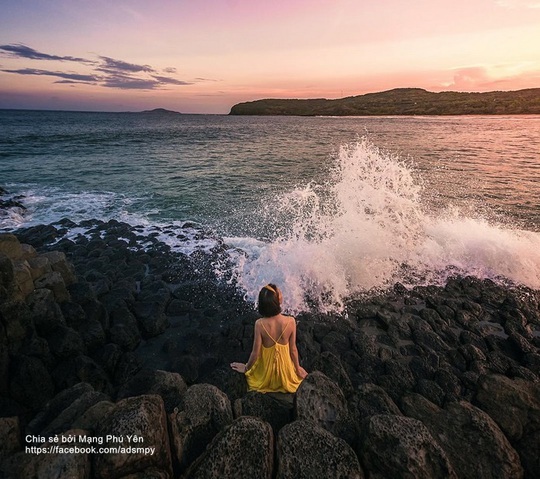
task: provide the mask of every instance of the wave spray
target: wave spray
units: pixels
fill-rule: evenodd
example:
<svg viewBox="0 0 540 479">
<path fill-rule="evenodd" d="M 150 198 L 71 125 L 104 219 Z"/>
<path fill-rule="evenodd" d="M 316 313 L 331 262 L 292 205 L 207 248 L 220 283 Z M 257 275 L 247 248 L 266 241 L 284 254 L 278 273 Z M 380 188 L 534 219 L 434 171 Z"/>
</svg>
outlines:
<svg viewBox="0 0 540 479">
<path fill-rule="evenodd" d="M 450 275 L 473 275 L 481 278 L 502 279 L 540 289 L 540 234 L 492 224 L 486 219 L 465 217 L 449 204 L 447 211 L 432 213 L 422 199 L 422 182 L 416 178 L 412 167 L 394 155 L 383 152 L 365 138 L 356 143 L 342 146 L 324 184 L 309 183 L 280 196 L 257 212 L 269 228 L 268 240 L 262 241 L 246 238 L 225 238 L 231 249 L 235 281 L 244 290 L 247 299 L 254 300 L 261 286 L 272 281 L 283 288 L 287 310 L 293 312 L 314 309 L 324 312 L 338 312 L 343 310 L 345 300 L 353 294 L 384 290 L 399 282 L 409 287 L 421 284 L 444 284 Z"/>
</svg>

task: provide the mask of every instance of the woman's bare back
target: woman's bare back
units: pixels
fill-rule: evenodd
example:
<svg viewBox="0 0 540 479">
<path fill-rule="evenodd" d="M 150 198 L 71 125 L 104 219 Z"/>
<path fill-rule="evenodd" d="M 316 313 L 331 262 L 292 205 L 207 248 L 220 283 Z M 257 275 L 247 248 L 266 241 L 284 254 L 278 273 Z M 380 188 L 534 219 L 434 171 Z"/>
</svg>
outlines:
<svg viewBox="0 0 540 479">
<path fill-rule="evenodd" d="M 270 347 L 274 345 L 274 340 L 284 345 L 288 343 L 293 332 L 292 322 L 294 324 L 294 318 L 280 314 L 269 318 L 261 318 L 257 321 L 263 326 L 262 331 L 262 343 L 264 347 Z"/>
</svg>

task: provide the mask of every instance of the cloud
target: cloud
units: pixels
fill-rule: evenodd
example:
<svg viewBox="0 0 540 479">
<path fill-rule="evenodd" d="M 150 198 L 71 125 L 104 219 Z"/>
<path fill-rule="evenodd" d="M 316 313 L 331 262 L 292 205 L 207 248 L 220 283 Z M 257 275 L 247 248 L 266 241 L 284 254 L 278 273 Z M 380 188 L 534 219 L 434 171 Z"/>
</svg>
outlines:
<svg viewBox="0 0 540 479">
<path fill-rule="evenodd" d="M 151 76 L 161 84 L 185 85 L 190 85 L 194 83 L 175 79 L 170 77 L 161 76 L 155 75 Z"/>
<path fill-rule="evenodd" d="M 89 64 L 95 64 L 97 62 L 86 59 L 77 57 L 52 55 L 40 52 L 23 44 L 11 44 L 7 45 L 0 45 L 0 51 L 7 52 L 10 57 L 22 58 L 38 60 L 45 60 L 68 61 Z"/>
<path fill-rule="evenodd" d="M 25 75 L 52 76 L 74 81 L 87 82 L 95 82 L 99 81 L 99 77 L 92 75 L 88 75 L 72 73 L 61 72 L 27 68 L 23 69 L 13 70 L 6 69 L 2 70 L 4 72 Z"/>
<path fill-rule="evenodd" d="M 71 56 L 62 56 L 39 52 L 34 49 L 22 44 L 0 45 L 0 53 L 4 52 L 10 57 L 32 60 L 53 60 L 77 62 L 86 66 L 91 65 L 91 73 L 84 74 L 32 68 L 10 69 L 0 69 L 4 72 L 22 75 L 50 76 L 60 78 L 54 83 L 87 83 L 101 86 L 107 88 L 151 90 L 159 89 L 172 85 L 181 86 L 190 85 L 197 81 L 207 81 L 209 80 L 198 79 L 191 81 L 180 80 L 171 76 L 161 75 L 152 66 L 145 64 L 136 64 L 105 56 L 98 56 L 99 62 Z M 162 71 L 171 74 L 176 74 L 176 68 L 168 67 Z"/>
<path fill-rule="evenodd" d="M 98 57 L 102 60 L 102 67 L 97 70 L 108 71 L 117 71 L 137 73 L 140 72 L 154 72 L 154 69 L 148 65 L 139 65 L 130 63 L 120 60 L 113 59 L 109 57 L 102 56 Z"/>
</svg>

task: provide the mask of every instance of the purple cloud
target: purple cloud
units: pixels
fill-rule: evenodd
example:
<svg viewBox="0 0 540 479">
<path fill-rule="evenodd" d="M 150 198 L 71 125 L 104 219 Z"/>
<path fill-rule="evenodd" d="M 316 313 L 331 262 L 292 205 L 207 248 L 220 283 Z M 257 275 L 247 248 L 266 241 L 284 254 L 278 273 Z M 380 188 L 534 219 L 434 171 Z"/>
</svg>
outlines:
<svg viewBox="0 0 540 479">
<path fill-rule="evenodd" d="M 8 53 L 9 56 L 19 58 L 23 58 L 41 60 L 46 60 L 69 61 L 90 64 L 95 64 L 97 62 L 86 59 L 77 57 L 52 55 L 36 51 L 36 50 L 25 45 L 21 44 L 11 44 L 7 45 L 0 45 L 0 50 Z"/>
</svg>

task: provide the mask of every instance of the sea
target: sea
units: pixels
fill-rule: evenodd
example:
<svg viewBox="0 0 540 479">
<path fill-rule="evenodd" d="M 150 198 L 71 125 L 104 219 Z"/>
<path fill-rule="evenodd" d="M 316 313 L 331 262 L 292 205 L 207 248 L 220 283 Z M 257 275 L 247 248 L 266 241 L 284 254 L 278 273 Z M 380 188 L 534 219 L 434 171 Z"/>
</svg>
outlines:
<svg viewBox="0 0 540 479">
<path fill-rule="evenodd" d="M 54 224 L 67 217 L 76 224 L 64 235 L 72 240 L 87 233 L 80 223 L 89 219 L 124 221 L 164 241 L 175 253 L 193 256 L 212 255 L 214 272 L 222 281 L 234 284 L 247 300 L 254 301 L 261 286 L 272 281 L 283 289 L 287 311 L 340 312 L 350 297 L 380 293 L 398 283 L 410 288 L 420 285 L 444 285 L 450 276 L 472 276 L 540 290 L 540 116 L 312 117 L 197 115 L 0 110 L 0 185 L 26 206 L 26 210 L 13 208 L 0 212 L 0 231 L 11 231 L 39 224 Z"/>
</svg>

